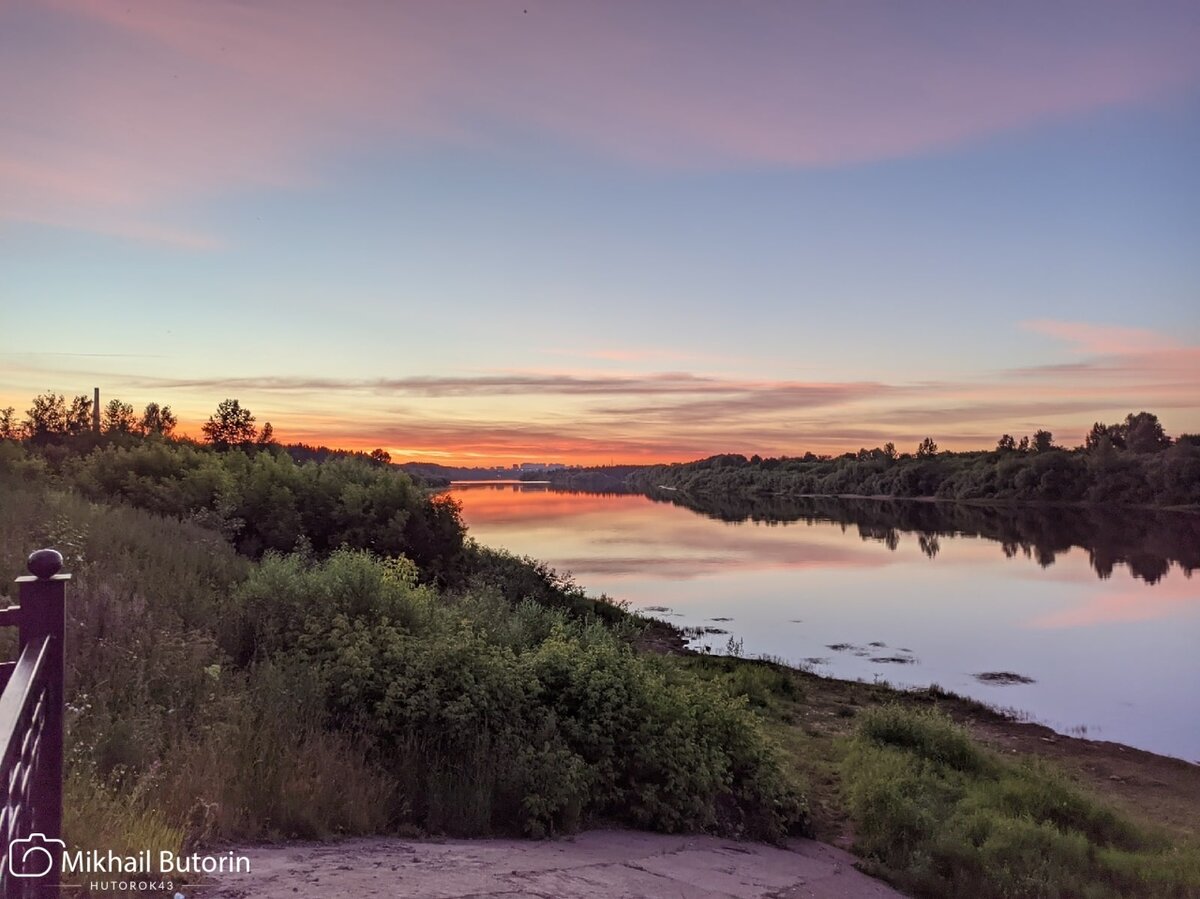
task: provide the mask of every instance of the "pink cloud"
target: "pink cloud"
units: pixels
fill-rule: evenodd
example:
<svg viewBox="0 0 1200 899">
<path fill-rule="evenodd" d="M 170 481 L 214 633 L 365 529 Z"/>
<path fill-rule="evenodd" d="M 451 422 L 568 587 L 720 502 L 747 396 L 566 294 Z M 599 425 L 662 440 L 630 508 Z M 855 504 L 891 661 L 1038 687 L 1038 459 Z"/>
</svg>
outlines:
<svg viewBox="0 0 1200 899">
<path fill-rule="evenodd" d="M 200 247 L 214 240 L 176 223 L 193 204 L 246 188 L 302 186 L 320 178 L 325 161 L 362 145 L 402 150 L 414 143 L 456 143 L 512 151 L 511 135 L 538 142 L 548 139 L 634 164 L 694 168 L 840 165 L 929 152 L 1010 130 L 1158 97 L 1194 84 L 1200 75 L 1200 7 L 1188 3 L 1135 7 L 1116 3 L 893 6 L 693 3 L 685 14 L 669 4 L 328 4 L 307 0 L 289 2 L 52 0 L 40 5 L 15 4 L 0 11 L 0 28 L 36 39 L 12 42 L 0 69 L 0 120 L 4 123 L 0 218 L 67 225 Z"/>
<path fill-rule="evenodd" d="M 1014 373 L 1031 380 L 1026 397 L 1061 395 L 1069 389 L 1077 398 L 1122 395 L 1141 400 L 1139 409 L 1152 399 L 1159 406 L 1176 406 L 1194 409 L 1200 377 L 1200 346 L 1187 344 L 1175 337 L 1146 329 L 1045 320 L 1022 323 L 1026 329 L 1056 338 L 1066 343 L 1073 354 L 1083 358 L 1077 361 L 1021 369 Z"/>
<path fill-rule="evenodd" d="M 1025 329 L 1059 339 L 1071 345 L 1075 352 L 1094 355 L 1149 353 L 1178 349 L 1182 346 L 1175 338 L 1147 329 L 1050 320 L 1033 320 L 1022 323 Z"/>
<path fill-rule="evenodd" d="M 1072 362 L 994 373 L 989 377 L 922 383 L 767 379 L 697 372 L 620 372 L 581 369 L 488 371 L 385 378 L 340 378 L 313 371 L 307 374 L 151 377 L 114 368 L 67 372 L 60 361 L 22 354 L 0 359 L 0 406 L 26 407 L 31 396 L 52 386 L 100 384 L 105 392 L 139 404 L 152 400 L 171 403 L 192 434 L 220 398 L 236 395 L 285 439 L 370 449 L 382 445 L 399 458 L 520 460 L 547 456 L 583 463 L 622 461 L 682 461 L 725 451 L 769 455 L 851 451 L 892 441 L 909 452 L 927 435 L 945 449 L 991 448 L 1002 432 L 1019 436 L 1047 427 L 1064 446 L 1078 445 L 1094 421 L 1115 421 L 1140 408 L 1156 411 L 1171 435 L 1200 431 L 1196 386 L 1200 381 L 1200 348 L 1147 331 L 1132 332 L 1078 323 L 1055 323 L 1052 332 L 1094 349 L 1137 347 L 1136 352 L 1077 358 Z"/>
</svg>

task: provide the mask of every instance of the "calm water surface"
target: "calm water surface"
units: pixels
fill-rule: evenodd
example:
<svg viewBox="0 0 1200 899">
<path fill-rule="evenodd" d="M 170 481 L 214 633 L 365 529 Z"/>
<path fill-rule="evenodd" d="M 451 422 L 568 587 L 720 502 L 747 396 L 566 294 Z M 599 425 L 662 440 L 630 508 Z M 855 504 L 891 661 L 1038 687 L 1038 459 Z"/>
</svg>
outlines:
<svg viewBox="0 0 1200 899">
<path fill-rule="evenodd" d="M 681 626 L 719 628 L 728 634 L 708 634 L 698 641 L 721 653 L 734 638 L 745 655 L 768 654 L 836 676 L 914 685 L 936 684 L 1025 714 L 1062 731 L 1115 741 L 1200 761 L 1200 579 L 1189 576 L 1200 564 L 1200 516 L 1176 514 L 1099 516 L 1074 510 L 987 509 L 926 503 L 818 500 L 785 503 L 704 505 L 664 492 L 660 497 L 563 492 L 539 485 L 454 485 L 471 533 L 483 543 L 540 558 L 573 575 L 591 593 L 605 593 Z M 1005 671 L 1033 679 L 1033 684 L 982 683 L 975 675 Z"/>
</svg>

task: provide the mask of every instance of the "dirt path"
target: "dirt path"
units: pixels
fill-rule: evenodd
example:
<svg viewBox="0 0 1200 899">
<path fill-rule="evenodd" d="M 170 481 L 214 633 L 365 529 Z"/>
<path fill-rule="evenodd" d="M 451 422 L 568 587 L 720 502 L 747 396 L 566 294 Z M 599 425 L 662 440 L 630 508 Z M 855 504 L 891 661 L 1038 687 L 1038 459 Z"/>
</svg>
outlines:
<svg viewBox="0 0 1200 899">
<path fill-rule="evenodd" d="M 786 849 L 709 837 L 673 836 L 626 831 L 592 831 L 564 841 L 476 840 L 418 841 L 387 838 L 356 839 L 334 844 L 292 844 L 243 850 L 251 859 L 251 874 L 231 875 L 201 894 L 209 899 L 338 899 L 342 897 L 403 897 L 407 899 L 525 899 L 795 899 L 894 899 L 902 894 L 852 868 L 854 857 L 834 847 L 807 840 L 796 840 Z"/>
</svg>

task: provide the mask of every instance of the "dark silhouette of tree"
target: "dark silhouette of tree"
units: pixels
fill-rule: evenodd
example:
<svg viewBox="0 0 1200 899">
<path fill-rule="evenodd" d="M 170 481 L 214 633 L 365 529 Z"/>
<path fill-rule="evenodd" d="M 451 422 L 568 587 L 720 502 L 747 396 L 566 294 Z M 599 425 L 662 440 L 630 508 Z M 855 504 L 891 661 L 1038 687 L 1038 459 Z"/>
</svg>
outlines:
<svg viewBox="0 0 1200 899">
<path fill-rule="evenodd" d="M 811 454 L 762 460 L 760 465 L 741 468 L 724 464 L 721 457 L 671 465 L 653 466 L 616 474 L 614 467 L 590 472 L 580 470 L 550 475 L 552 482 L 589 489 L 604 483 L 607 489 L 627 488 L 650 493 L 665 485 L 695 496 L 704 494 L 770 496 L 796 495 L 929 497 L 971 501 L 1001 500 L 1134 505 L 1146 504 L 1200 506 L 1200 445 L 1189 440 L 1173 441 L 1166 451 L 1139 453 L 1114 447 L 1106 436 L 1094 451 L 1055 445 L 1052 433 L 1044 430 L 1015 444 L 1001 438 L 995 452 L 938 452 L 924 441 L 917 454 L 905 454 L 893 462 L 880 463 L 881 449 L 831 458 Z M 1153 443 L 1162 444 L 1155 436 L 1154 419 L 1140 418 Z M 1105 434 L 1106 425 L 1096 431 Z"/>
<path fill-rule="evenodd" d="M 152 401 L 145 408 L 139 423 L 139 429 L 142 434 L 168 436 L 172 434 L 177 424 L 177 419 L 168 405 L 160 406 Z"/>
<path fill-rule="evenodd" d="M 894 461 L 899 457 L 894 443 L 889 441 L 883 446 L 883 451 L 887 459 Z"/>
<path fill-rule="evenodd" d="M 266 422 L 260 432 L 256 442 L 260 446 L 269 446 L 275 444 L 273 433 L 273 427 L 270 422 Z"/>
<path fill-rule="evenodd" d="M 926 437 L 919 445 L 916 454 L 918 458 L 930 458 L 936 456 L 938 449 L 937 445 L 931 437 Z"/>
<path fill-rule="evenodd" d="M 1016 450 L 1016 441 L 1010 434 L 1005 434 L 998 440 L 996 450 L 1002 452 L 1012 452 Z"/>
<path fill-rule="evenodd" d="M 66 409 L 66 429 L 69 434 L 74 435 L 92 430 L 92 414 L 93 398 L 82 395 L 76 395 Z"/>
<path fill-rule="evenodd" d="M 118 399 L 114 398 L 107 403 L 103 411 L 102 422 L 102 430 L 106 433 L 133 433 L 137 431 L 138 421 L 133 406 Z"/>
<path fill-rule="evenodd" d="M 1170 446 L 1170 438 L 1166 435 L 1157 415 L 1144 411 L 1127 416 L 1124 426 L 1125 442 L 1128 449 L 1135 453 L 1150 453 L 1164 450 Z"/>
<path fill-rule="evenodd" d="M 67 408 L 63 395 L 48 392 L 34 397 L 26 414 L 24 425 L 25 434 L 36 443 L 42 441 L 53 435 L 61 435 L 67 431 Z"/>
<path fill-rule="evenodd" d="M 1126 428 L 1122 425 L 1108 425 L 1096 421 L 1085 438 L 1085 449 L 1094 450 L 1105 444 L 1113 448 L 1122 449 L 1126 448 Z"/>
<path fill-rule="evenodd" d="M 376 448 L 369 454 L 372 461 L 384 465 L 390 464 L 391 460 L 390 453 L 381 448 Z"/>
<path fill-rule="evenodd" d="M 205 439 L 217 449 L 225 449 L 252 444 L 257 436 L 257 430 L 254 424 L 255 418 L 249 410 L 242 407 L 237 399 L 226 399 L 219 404 L 216 412 L 201 427 Z"/>
<path fill-rule="evenodd" d="M 15 407 L 10 406 L 0 410 L 0 440 L 18 440 L 22 435 L 22 429 L 20 424 L 15 420 Z"/>
<path fill-rule="evenodd" d="M 72 435 L 91 430 L 91 419 L 92 399 L 83 395 L 75 396 L 68 404 L 62 394 L 48 392 L 33 398 L 31 407 L 26 412 L 25 431 L 26 435 L 36 442 L 41 442 L 53 436 Z"/>
</svg>

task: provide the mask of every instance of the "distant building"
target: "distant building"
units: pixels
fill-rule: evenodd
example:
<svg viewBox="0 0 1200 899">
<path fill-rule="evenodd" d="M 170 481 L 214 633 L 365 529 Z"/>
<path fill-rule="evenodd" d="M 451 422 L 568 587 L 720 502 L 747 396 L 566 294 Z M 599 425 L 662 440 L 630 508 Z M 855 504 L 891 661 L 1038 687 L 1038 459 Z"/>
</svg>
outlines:
<svg viewBox="0 0 1200 899">
<path fill-rule="evenodd" d="M 554 462 L 523 462 L 518 465 L 514 463 L 513 468 L 518 469 L 523 473 L 540 472 L 549 472 L 563 470 L 567 467 L 565 464 Z"/>
</svg>

